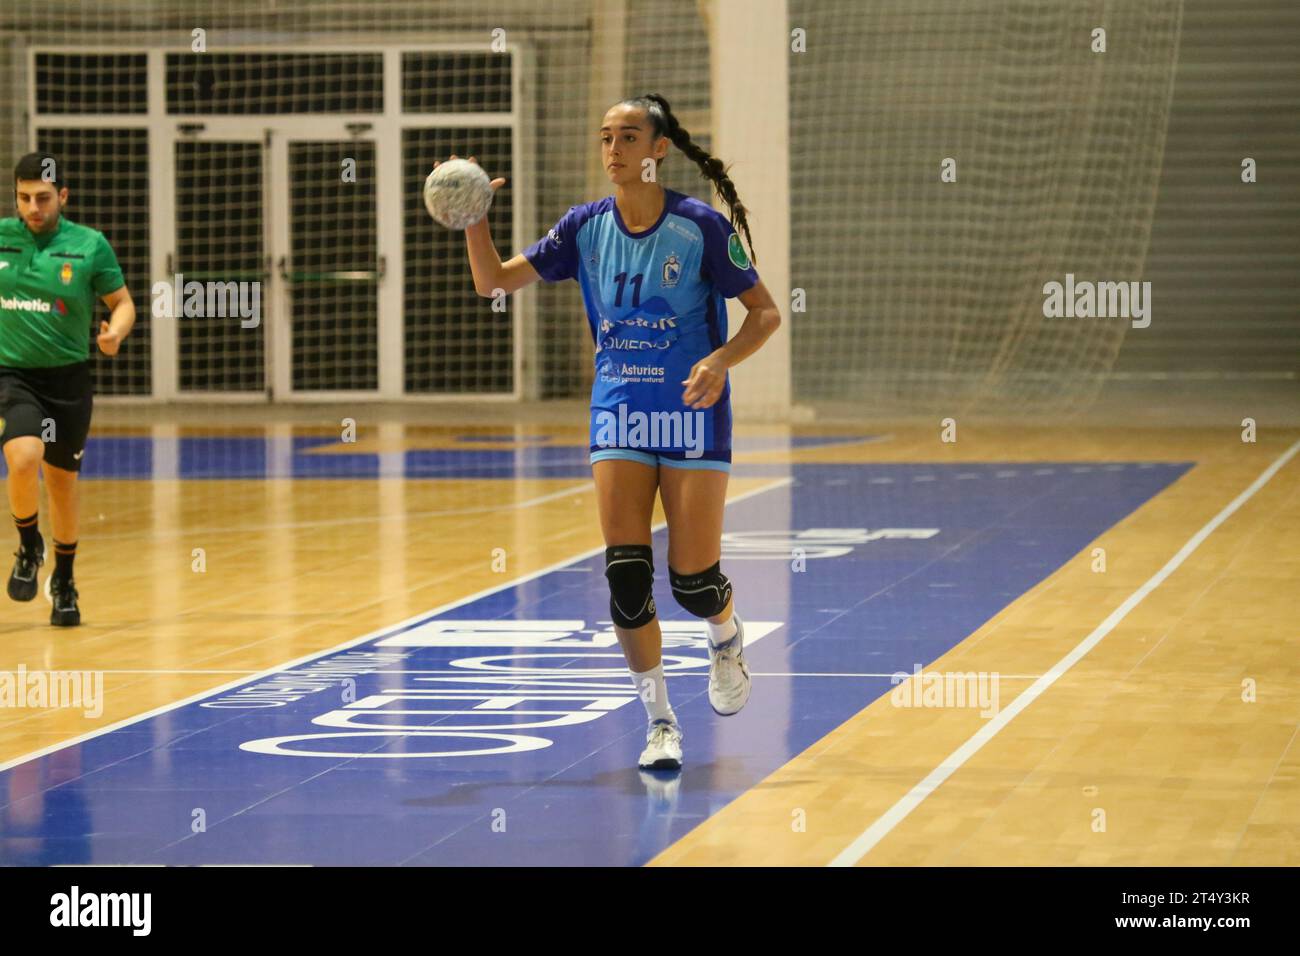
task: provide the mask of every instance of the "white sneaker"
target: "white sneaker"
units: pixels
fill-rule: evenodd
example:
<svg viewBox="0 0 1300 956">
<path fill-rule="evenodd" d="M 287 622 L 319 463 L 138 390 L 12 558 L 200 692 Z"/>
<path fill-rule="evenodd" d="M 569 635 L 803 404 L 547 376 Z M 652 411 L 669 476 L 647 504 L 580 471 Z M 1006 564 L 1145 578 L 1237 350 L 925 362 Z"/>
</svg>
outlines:
<svg viewBox="0 0 1300 956">
<path fill-rule="evenodd" d="M 640 769 L 669 770 L 680 770 L 682 763 L 682 753 L 681 742 L 683 738 L 682 730 L 676 723 L 661 719 L 650 723 L 647 734 L 647 744 L 640 757 L 638 765 Z"/>
<path fill-rule="evenodd" d="M 746 663 L 743 658 L 743 620 L 733 612 L 738 630 L 731 639 L 718 646 L 707 640 L 710 662 L 708 692 L 709 702 L 716 713 L 723 716 L 733 715 L 742 709 L 750 696 L 751 680 Z"/>
</svg>

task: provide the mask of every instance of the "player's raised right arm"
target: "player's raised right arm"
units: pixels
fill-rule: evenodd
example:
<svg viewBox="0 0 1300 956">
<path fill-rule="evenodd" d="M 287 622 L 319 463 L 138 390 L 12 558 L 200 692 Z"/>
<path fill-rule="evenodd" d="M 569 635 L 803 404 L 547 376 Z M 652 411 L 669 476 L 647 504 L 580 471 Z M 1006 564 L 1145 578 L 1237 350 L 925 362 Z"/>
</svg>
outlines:
<svg viewBox="0 0 1300 956">
<path fill-rule="evenodd" d="M 478 222 L 465 229 L 467 247 L 476 293 L 484 297 L 493 297 L 498 290 L 510 294 L 531 283 L 539 280 L 540 276 L 523 255 L 517 255 L 503 264 L 492 240 L 486 216 Z M 507 182 L 503 177 L 490 180 L 490 185 L 494 193 Z M 478 163 L 476 156 L 469 156 L 469 162 Z M 436 171 L 441 162 L 433 164 Z M 458 158 L 453 154 L 452 159 Z"/>
<path fill-rule="evenodd" d="M 502 263 L 492 240 L 486 217 L 465 229 L 469 257 L 477 295 L 491 297 L 499 290 L 508 295 L 540 279 L 539 274 L 521 253 Z"/>
</svg>

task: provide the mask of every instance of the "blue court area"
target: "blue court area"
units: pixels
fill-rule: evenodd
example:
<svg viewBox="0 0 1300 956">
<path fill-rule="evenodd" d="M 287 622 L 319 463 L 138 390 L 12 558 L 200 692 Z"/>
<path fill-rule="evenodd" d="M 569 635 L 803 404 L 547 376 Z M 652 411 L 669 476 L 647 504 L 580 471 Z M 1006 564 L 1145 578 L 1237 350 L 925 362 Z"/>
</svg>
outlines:
<svg viewBox="0 0 1300 956">
<path fill-rule="evenodd" d="M 334 437 L 306 436 L 266 437 L 181 437 L 166 439 L 149 436 L 118 436 L 90 437 L 83 462 L 82 476 L 88 479 L 184 479 L 188 480 L 260 478 L 345 479 L 390 478 L 590 478 L 589 448 L 556 440 L 550 435 L 527 436 L 468 434 L 452 436 L 446 448 L 413 448 L 397 452 L 351 452 Z M 758 452 L 853 444 L 876 440 L 879 436 L 788 436 L 771 438 L 739 437 L 734 446 L 737 452 Z M 504 447 L 471 447 L 497 444 Z"/>
<path fill-rule="evenodd" d="M 795 465 L 782 469 L 789 479 L 729 505 L 723 565 L 735 583 L 756 687 L 741 714 L 719 719 L 707 705 L 703 628 L 675 605 L 666 583 L 665 533 L 656 535 L 657 600 L 666 634 L 665 659 L 672 702 L 685 731 L 685 768 L 678 776 L 636 770 L 646 722 L 609 624 L 602 555 L 595 555 L 367 637 L 336 651 L 0 772 L 0 862 L 11 864 L 89 863 L 532 864 L 642 864 L 891 688 L 891 675 L 930 663 L 1066 561 L 1189 469 L 1190 464 L 1017 463 L 942 465 Z M 198 477 L 204 455 L 197 444 L 190 462 Z M 485 457 L 482 475 L 493 475 L 497 463 Z"/>
</svg>

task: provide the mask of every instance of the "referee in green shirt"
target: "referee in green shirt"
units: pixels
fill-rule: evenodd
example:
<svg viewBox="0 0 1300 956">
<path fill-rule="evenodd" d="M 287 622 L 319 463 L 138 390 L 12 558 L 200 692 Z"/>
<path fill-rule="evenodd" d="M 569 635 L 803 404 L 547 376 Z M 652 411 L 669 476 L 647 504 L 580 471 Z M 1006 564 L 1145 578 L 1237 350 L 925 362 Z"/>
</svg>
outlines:
<svg viewBox="0 0 1300 956">
<path fill-rule="evenodd" d="M 21 541 L 8 585 L 10 598 L 30 602 L 37 592 L 37 571 L 45 559 L 44 542 L 38 528 L 38 469 L 42 466 L 51 508 L 55 568 L 47 583 L 53 626 L 71 626 L 81 623 L 73 572 L 78 534 L 78 477 L 90 424 L 93 403 L 89 336 L 96 296 L 111 309 L 111 321 L 102 322 L 97 344 L 104 354 L 114 356 L 135 322 L 135 308 L 114 252 L 102 234 L 61 216 L 68 197 L 60 163 L 47 152 L 22 156 L 14 170 L 17 216 L 0 220 L 0 440 L 8 469 L 7 492 Z"/>
</svg>

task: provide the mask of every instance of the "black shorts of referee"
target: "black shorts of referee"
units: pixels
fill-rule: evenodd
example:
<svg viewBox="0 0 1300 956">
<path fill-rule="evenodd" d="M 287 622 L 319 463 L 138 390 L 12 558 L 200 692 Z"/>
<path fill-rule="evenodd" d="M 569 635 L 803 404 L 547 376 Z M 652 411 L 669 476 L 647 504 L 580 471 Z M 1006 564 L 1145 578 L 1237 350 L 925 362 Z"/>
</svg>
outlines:
<svg viewBox="0 0 1300 956">
<path fill-rule="evenodd" d="M 18 437 L 32 436 L 45 441 L 44 461 L 58 468 L 79 473 L 89 430 L 93 407 L 93 387 L 89 360 L 68 365 L 43 368 L 21 368 L 0 366 L 0 445 Z"/>
</svg>

